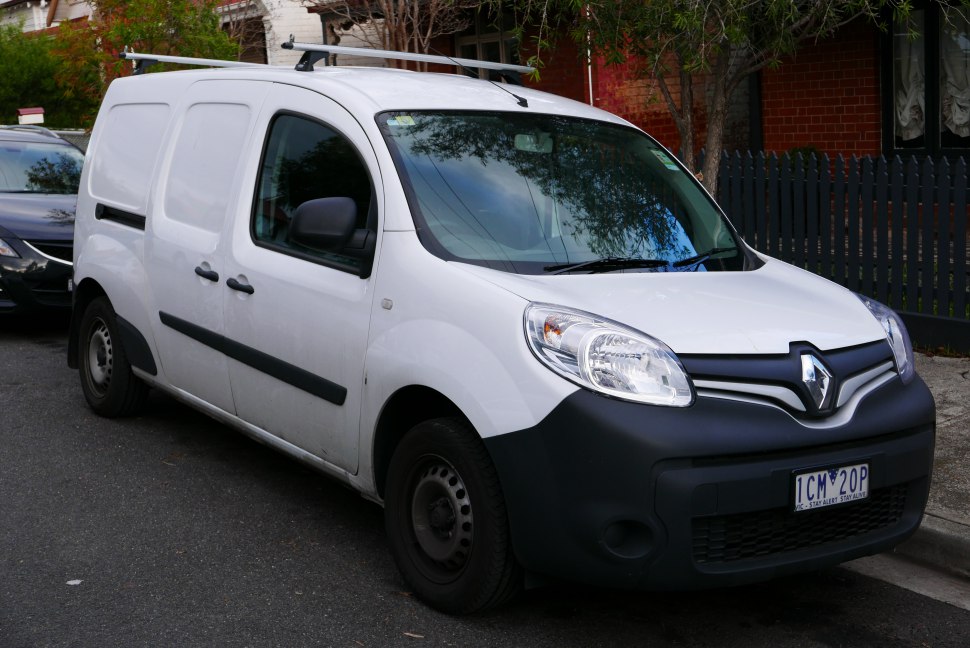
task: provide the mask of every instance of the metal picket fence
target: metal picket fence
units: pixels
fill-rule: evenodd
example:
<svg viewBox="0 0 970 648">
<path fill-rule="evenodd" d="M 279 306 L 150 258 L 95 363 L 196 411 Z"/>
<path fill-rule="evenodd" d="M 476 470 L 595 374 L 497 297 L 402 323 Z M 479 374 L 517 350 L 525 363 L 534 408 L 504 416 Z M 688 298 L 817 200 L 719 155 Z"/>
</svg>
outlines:
<svg viewBox="0 0 970 648">
<path fill-rule="evenodd" d="M 746 241 L 758 250 L 814 272 L 858 292 L 880 300 L 901 313 L 916 343 L 928 347 L 944 346 L 956 351 L 970 352 L 970 283 L 968 279 L 968 166 L 962 158 L 953 163 L 947 160 L 856 157 L 849 158 L 806 155 L 742 154 L 724 154 L 720 168 L 718 200 Z"/>
</svg>

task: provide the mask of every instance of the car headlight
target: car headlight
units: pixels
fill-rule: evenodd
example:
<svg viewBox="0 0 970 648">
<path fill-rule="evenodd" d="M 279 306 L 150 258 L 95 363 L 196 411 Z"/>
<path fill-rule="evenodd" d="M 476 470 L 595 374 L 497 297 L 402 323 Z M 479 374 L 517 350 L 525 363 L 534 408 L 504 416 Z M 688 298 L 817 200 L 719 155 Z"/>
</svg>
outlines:
<svg viewBox="0 0 970 648">
<path fill-rule="evenodd" d="M 664 343 L 648 335 L 604 318 L 581 311 L 545 304 L 533 303 L 526 308 L 524 319 L 526 336 L 533 352 L 540 361 L 556 373 L 579 385 L 612 397 L 636 402 L 677 407 L 690 407 L 694 399 L 692 384 L 678 358 Z"/>
<path fill-rule="evenodd" d="M 17 257 L 21 257 L 7 242 L 0 238 L 0 256 Z"/>
<path fill-rule="evenodd" d="M 862 295 L 857 295 L 882 326 L 886 333 L 887 339 L 893 351 L 897 370 L 904 384 L 909 383 L 915 375 L 915 370 L 913 352 L 911 341 L 905 325 L 896 312 L 881 303 Z"/>
</svg>

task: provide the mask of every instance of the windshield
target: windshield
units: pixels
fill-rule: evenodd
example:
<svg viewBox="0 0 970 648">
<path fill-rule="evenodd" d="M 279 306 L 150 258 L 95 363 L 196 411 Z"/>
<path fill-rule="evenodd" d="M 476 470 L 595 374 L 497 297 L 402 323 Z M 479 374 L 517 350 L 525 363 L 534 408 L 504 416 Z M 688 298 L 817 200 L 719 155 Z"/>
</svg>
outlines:
<svg viewBox="0 0 970 648">
<path fill-rule="evenodd" d="M 0 139 L 0 192 L 62 194 L 77 194 L 83 160 L 83 153 L 69 145 L 38 142 L 6 141 Z"/>
<path fill-rule="evenodd" d="M 497 113 L 392 112 L 379 115 L 378 120 L 406 186 L 421 240 L 427 248 L 441 257 L 518 273 L 703 271 L 743 269 L 746 254 L 728 223 L 694 180 L 655 142 L 635 129 L 607 123 L 556 116 Z"/>
</svg>

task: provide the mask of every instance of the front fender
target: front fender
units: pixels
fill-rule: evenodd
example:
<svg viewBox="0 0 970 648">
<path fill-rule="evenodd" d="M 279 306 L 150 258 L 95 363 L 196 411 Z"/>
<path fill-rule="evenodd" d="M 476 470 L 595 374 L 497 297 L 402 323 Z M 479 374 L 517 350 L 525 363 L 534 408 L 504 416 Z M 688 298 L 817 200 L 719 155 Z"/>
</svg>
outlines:
<svg viewBox="0 0 970 648">
<path fill-rule="evenodd" d="M 377 282 L 365 368 L 365 382 L 361 416 L 361 448 L 372 448 L 378 420 L 386 403 L 400 390 L 419 385 L 435 391 L 455 405 L 484 439 L 534 426 L 578 388 L 540 364 L 532 354 L 525 337 L 523 315 L 528 300 L 462 269 L 461 265 L 435 258 L 422 248 L 413 232 L 385 232 L 380 274 Z M 366 452 L 362 454 L 362 474 L 367 474 Z"/>
</svg>

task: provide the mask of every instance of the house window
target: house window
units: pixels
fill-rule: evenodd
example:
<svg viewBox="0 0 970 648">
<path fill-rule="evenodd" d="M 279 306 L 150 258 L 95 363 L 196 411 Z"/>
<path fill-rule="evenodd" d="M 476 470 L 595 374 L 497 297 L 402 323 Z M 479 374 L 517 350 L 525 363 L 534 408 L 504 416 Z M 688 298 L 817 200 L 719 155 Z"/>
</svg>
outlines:
<svg viewBox="0 0 970 648">
<path fill-rule="evenodd" d="M 932 155 L 965 155 L 970 147 L 970 10 L 964 7 L 927 4 L 923 8 L 912 11 L 906 23 L 894 23 L 890 37 L 891 63 L 891 79 L 884 79 L 892 90 L 887 95 L 886 124 L 891 125 L 886 134 L 886 152 Z"/>
<path fill-rule="evenodd" d="M 469 27 L 464 31 L 459 33 L 456 38 L 457 57 L 503 63 L 518 63 L 518 42 L 511 32 L 512 27 L 508 20 L 488 10 L 475 10 Z M 478 77 L 499 79 L 494 71 L 478 70 Z"/>
</svg>

